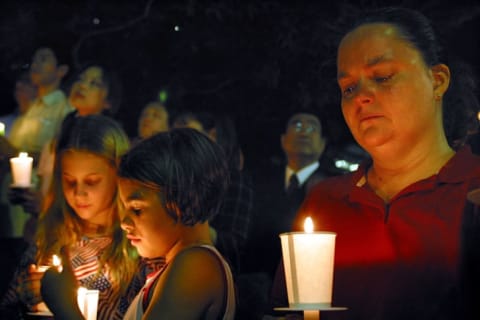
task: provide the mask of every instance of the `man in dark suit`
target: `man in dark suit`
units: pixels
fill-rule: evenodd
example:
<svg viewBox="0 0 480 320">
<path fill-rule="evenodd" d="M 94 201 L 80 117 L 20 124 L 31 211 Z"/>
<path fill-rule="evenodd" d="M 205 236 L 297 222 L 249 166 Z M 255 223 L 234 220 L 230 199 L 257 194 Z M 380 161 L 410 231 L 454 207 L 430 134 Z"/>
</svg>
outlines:
<svg viewBox="0 0 480 320">
<path fill-rule="evenodd" d="M 309 113 L 296 113 L 289 118 L 286 125 L 285 131 L 281 136 L 281 144 L 286 160 L 282 166 L 273 165 L 270 171 L 257 179 L 255 220 L 249 248 L 249 257 L 254 260 L 247 263 L 253 270 L 267 272 L 272 277 L 281 258 L 281 248 L 279 234 L 285 232 L 289 232 L 297 210 L 308 192 L 313 185 L 325 178 L 328 174 L 321 168 L 319 160 L 326 146 L 326 140 L 322 133 L 322 128 L 320 120 L 316 115 Z"/>
<path fill-rule="evenodd" d="M 281 144 L 287 160 L 285 171 L 283 184 L 284 188 L 282 192 L 286 201 L 286 211 L 283 216 L 282 220 L 283 224 L 279 231 L 286 232 L 291 230 L 291 224 L 297 210 L 308 192 L 312 186 L 326 177 L 326 175 L 320 166 L 319 160 L 326 146 L 326 140 L 322 134 L 322 129 L 320 121 L 318 117 L 312 114 L 306 113 L 297 113 L 290 117 L 287 124 L 285 133 L 281 137 Z"/>
<path fill-rule="evenodd" d="M 322 169 L 319 160 L 326 147 L 326 140 L 322 133 L 322 127 L 318 117 L 310 113 L 296 113 L 289 118 L 286 124 L 285 130 L 280 137 L 281 146 L 285 156 L 285 161 L 273 161 L 265 167 L 259 166 L 254 176 L 255 181 L 254 214 L 252 221 L 252 226 L 247 243 L 247 248 L 242 259 L 243 274 L 236 280 L 239 287 L 239 303 L 238 314 L 240 319 L 260 319 L 267 310 L 271 284 L 277 267 L 281 259 L 281 248 L 279 234 L 290 231 L 292 223 L 297 211 L 309 189 L 316 183 L 328 176 Z M 293 173 L 297 180 L 292 178 Z M 293 183 L 289 185 L 291 178 Z"/>
</svg>

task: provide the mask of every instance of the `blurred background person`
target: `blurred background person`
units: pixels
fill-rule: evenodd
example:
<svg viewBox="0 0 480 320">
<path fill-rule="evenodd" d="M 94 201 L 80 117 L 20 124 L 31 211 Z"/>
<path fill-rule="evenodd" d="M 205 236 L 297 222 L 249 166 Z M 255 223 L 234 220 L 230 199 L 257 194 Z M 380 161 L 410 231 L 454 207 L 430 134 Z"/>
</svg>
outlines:
<svg viewBox="0 0 480 320">
<path fill-rule="evenodd" d="M 164 132 L 169 130 L 169 112 L 167 108 L 164 104 L 159 101 L 151 101 L 143 108 L 141 112 L 138 120 L 137 131 L 137 137 L 133 139 L 132 144 L 135 144 L 142 140 L 160 132 Z"/>
<path fill-rule="evenodd" d="M 250 288 L 241 291 L 249 301 L 244 308 L 239 308 L 239 312 L 247 312 L 254 308 L 258 309 L 258 314 L 248 316 L 258 318 L 267 308 L 270 289 L 278 264 L 281 260 L 282 255 L 279 234 L 291 230 L 297 211 L 309 190 L 316 184 L 332 174 L 321 165 L 321 159 L 327 144 L 327 140 L 323 133 L 321 121 L 317 115 L 307 112 L 299 112 L 291 115 L 286 121 L 285 130 L 280 136 L 280 145 L 285 159 L 278 165 L 274 163 L 255 180 L 255 198 L 252 231 L 248 238 L 246 254 L 243 258 Z"/>
<path fill-rule="evenodd" d="M 61 123 L 63 119 L 72 109 L 67 102 L 67 98 L 61 88 L 62 81 L 69 70 L 69 66 L 57 56 L 53 48 L 47 47 L 40 47 L 35 51 L 30 68 L 30 75 L 32 83 L 37 87 L 37 98 L 22 117 L 16 119 L 12 127 L 8 141 L 2 141 L 2 154 L 10 157 L 15 155 L 20 151 L 28 152 L 37 162 L 40 153 L 44 145 L 57 134 Z"/>
<path fill-rule="evenodd" d="M 33 84 L 31 80 L 28 72 L 24 71 L 19 74 L 15 82 L 13 95 L 16 103 L 15 108 L 11 113 L 5 115 L 0 117 L 0 122 L 5 125 L 5 135 L 8 139 L 14 121 L 19 117 L 26 113 L 26 112 L 37 96 L 37 88 Z"/>
<path fill-rule="evenodd" d="M 323 134 L 320 120 L 315 114 L 303 112 L 291 115 L 286 122 L 285 131 L 280 137 L 280 143 L 284 156 L 284 161 L 280 166 L 272 165 L 268 173 L 264 174 L 262 180 L 256 183 L 255 221 L 254 228 L 251 238 L 250 248 L 258 248 L 254 250 L 249 250 L 249 270 L 266 272 L 272 280 L 276 269 L 281 257 L 281 249 L 278 235 L 291 229 L 296 213 L 306 195 L 313 186 L 330 175 L 320 164 L 321 157 L 326 147 L 326 138 Z M 263 243 L 260 249 L 258 243 Z"/>
</svg>

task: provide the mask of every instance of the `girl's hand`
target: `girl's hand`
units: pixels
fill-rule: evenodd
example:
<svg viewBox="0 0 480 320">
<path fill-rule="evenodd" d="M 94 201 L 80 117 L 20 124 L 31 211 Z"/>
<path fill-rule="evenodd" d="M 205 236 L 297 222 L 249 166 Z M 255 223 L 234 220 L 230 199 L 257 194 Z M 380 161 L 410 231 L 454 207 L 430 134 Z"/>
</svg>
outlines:
<svg viewBox="0 0 480 320">
<path fill-rule="evenodd" d="M 28 270 L 21 275 L 22 279 L 18 288 L 18 294 L 23 303 L 27 306 L 28 310 L 33 312 L 38 311 L 37 306 L 42 300 L 40 292 L 41 280 L 44 274 L 44 270 L 40 270 L 33 264 L 29 266 Z"/>
<path fill-rule="evenodd" d="M 84 319 L 79 309 L 77 301 L 77 281 L 73 273 L 67 254 L 62 255 L 63 269 L 60 273 L 57 268 L 53 267 L 49 268 L 45 273 L 41 281 L 41 294 L 44 301 L 50 310 L 55 316 L 56 319 L 69 319 L 73 320 L 78 319 Z"/>
</svg>

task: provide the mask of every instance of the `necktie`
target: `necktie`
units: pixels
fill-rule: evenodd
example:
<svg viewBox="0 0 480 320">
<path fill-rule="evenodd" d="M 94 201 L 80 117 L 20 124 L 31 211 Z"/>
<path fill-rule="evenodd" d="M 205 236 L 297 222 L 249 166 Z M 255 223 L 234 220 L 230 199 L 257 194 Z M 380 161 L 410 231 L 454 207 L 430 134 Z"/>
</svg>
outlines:
<svg viewBox="0 0 480 320">
<path fill-rule="evenodd" d="M 287 189 L 287 195 L 291 195 L 292 194 L 299 188 L 299 181 L 296 175 L 297 174 L 292 174 L 289 179 L 289 183 Z"/>
</svg>

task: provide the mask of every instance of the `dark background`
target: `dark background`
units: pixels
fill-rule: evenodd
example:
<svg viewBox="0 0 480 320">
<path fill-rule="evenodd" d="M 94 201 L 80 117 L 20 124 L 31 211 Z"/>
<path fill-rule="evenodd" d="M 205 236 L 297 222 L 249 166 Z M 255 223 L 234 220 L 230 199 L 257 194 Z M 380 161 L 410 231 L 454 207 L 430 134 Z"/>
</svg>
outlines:
<svg viewBox="0 0 480 320">
<path fill-rule="evenodd" d="M 339 95 L 335 80 L 335 51 L 337 27 L 359 8 L 389 4 L 398 4 L 418 9 L 434 20 L 452 53 L 471 63 L 475 73 L 479 73 L 480 42 L 479 35 L 480 5 L 475 1 L 351 1 L 283 1 L 277 0 L 251 1 L 162 1 L 158 0 L 104 1 L 2 0 L 0 7 L 0 61 L 1 115 L 10 111 L 14 105 L 12 97 L 14 79 L 20 70 L 28 67 L 33 51 L 39 46 L 47 44 L 66 53 L 73 72 L 76 66 L 87 60 L 104 61 L 115 67 L 123 83 L 122 103 L 117 117 L 123 124 L 128 134 L 134 137 L 139 113 L 146 102 L 155 99 L 160 90 L 168 90 L 167 105 L 173 110 L 184 108 L 229 113 L 235 120 L 248 165 L 253 165 L 262 159 L 281 158 L 279 139 L 287 116 L 295 111 L 304 110 L 313 111 L 321 116 L 330 145 L 340 149 L 352 141 L 341 116 L 339 104 Z"/>
</svg>

